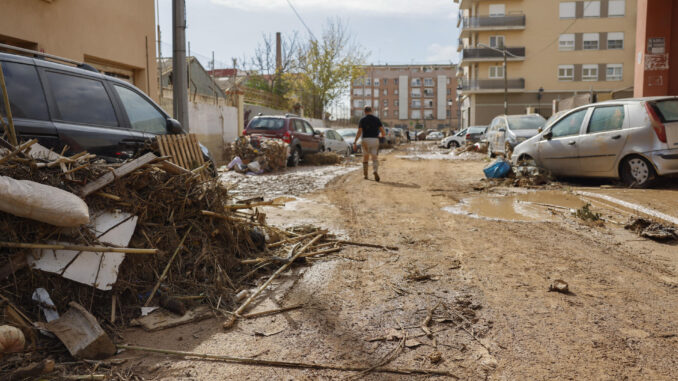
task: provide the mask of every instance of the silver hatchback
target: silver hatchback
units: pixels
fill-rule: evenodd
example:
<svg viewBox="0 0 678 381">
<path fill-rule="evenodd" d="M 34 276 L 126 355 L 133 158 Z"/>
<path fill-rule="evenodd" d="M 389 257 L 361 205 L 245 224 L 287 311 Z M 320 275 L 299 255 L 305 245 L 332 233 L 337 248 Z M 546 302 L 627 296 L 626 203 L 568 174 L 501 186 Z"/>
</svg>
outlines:
<svg viewBox="0 0 678 381">
<path fill-rule="evenodd" d="M 646 187 L 658 176 L 678 174 L 678 97 L 656 97 L 616 100 L 582 106 L 569 111 L 552 120 L 540 133 L 515 147 L 512 158 L 514 164 L 527 161 L 549 170 L 556 176 L 570 176 L 620 178 L 627 184 L 639 187 Z"/>
</svg>

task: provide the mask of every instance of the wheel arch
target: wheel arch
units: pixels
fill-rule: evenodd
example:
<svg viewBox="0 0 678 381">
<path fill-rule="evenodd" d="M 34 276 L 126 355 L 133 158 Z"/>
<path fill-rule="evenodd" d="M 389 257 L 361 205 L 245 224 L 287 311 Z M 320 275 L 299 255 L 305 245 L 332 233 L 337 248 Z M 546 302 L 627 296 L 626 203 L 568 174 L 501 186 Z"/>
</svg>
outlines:
<svg viewBox="0 0 678 381">
<path fill-rule="evenodd" d="M 617 164 L 617 174 L 618 178 L 622 178 L 622 172 L 624 163 L 628 158 L 633 157 L 638 157 L 642 158 L 648 162 L 654 171 L 655 176 L 659 176 L 656 165 L 654 164 L 652 160 L 642 153 L 634 152 L 629 152 L 620 158 Z"/>
</svg>

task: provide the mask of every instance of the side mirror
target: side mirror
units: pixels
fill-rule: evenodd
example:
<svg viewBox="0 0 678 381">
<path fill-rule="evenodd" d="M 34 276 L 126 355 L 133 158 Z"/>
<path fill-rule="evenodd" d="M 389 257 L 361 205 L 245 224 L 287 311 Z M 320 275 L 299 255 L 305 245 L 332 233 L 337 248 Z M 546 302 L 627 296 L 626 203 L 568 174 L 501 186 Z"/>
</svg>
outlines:
<svg viewBox="0 0 678 381">
<path fill-rule="evenodd" d="M 541 133 L 543 130 L 544 129 L 540 127 L 539 129 L 538 127 L 538 133 Z"/>
<path fill-rule="evenodd" d="M 175 119 L 171 118 L 167 118 L 167 131 L 171 134 L 183 134 L 184 132 L 180 122 Z"/>
<path fill-rule="evenodd" d="M 551 140 L 553 136 L 553 133 L 550 131 L 543 135 L 544 138 L 548 140 Z"/>
<path fill-rule="evenodd" d="M 506 129 L 504 128 L 499 128 L 498 131 L 501 132 L 506 132 Z"/>
</svg>

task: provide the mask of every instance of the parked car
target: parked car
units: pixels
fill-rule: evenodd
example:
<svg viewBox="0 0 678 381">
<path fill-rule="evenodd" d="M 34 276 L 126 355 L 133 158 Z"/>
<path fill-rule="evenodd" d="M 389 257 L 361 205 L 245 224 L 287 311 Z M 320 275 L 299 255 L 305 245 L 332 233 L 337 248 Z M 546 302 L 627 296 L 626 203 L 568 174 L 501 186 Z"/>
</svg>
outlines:
<svg viewBox="0 0 678 381">
<path fill-rule="evenodd" d="M 435 131 L 430 133 L 426 136 L 426 140 L 438 140 L 443 138 L 444 136 L 442 133 L 438 131 Z"/>
<path fill-rule="evenodd" d="M 297 166 L 306 154 L 317 153 L 323 150 L 324 146 L 324 139 L 321 133 L 313 129 L 309 122 L 295 115 L 288 114 L 283 116 L 255 116 L 249 123 L 243 134 L 246 135 L 258 135 L 270 138 L 276 138 L 281 139 L 289 144 L 289 149 L 288 166 Z"/>
<path fill-rule="evenodd" d="M 393 131 L 394 131 L 395 139 L 395 144 L 402 144 L 406 139 L 403 133 L 403 130 L 399 128 L 394 128 Z"/>
<path fill-rule="evenodd" d="M 385 127 L 384 128 L 386 135 L 384 136 L 383 143 L 379 145 L 386 146 L 391 146 L 395 144 L 396 140 L 396 138 L 395 133 L 393 128 Z"/>
<path fill-rule="evenodd" d="M 486 132 L 488 128 L 487 126 L 472 126 L 467 129 L 465 139 L 467 143 L 477 143 L 486 140 Z"/>
<path fill-rule="evenodd" d="M 608 101 L 579 107 L 565 113 L 550 122 L 541 132 L 516 147 L 512 159 L 514 163 L 527 162 L 547 169 L 557 176 L 573 176 L 615 178 L 621 178 L 626 184 L 641 187 L 648 187 L 657 176 L 678 174 L 678 97 L 657 97 Z"/>
<path fill-rule="evenodd" d="M 83 63 L 76 67 L 41 59 L 0 52 L 0 62 L 4 73 L 17 139 L 23 141 L 36 138 L 41 145 L 58 152 L 67 146 L 67 155 L 86 151 L 112 162 L 127 159 L 148 149 L 148 142 L 157 135 L 185 134 L 179 122 L 173 119 L 159 106 L 139 89 L 127 82 L 100 73 L 94 68 Z M 207 149 L 201 145 L 201 149 L 205 158 L 214 164 Z M 0 114 L 6 115 L 4 102 L 0 102 Z"/>
<path fill-rule="evenodd" d="M 466 133 L 468 129 L 464 129 L 443 139 L 439 143 L 440 148 L 449 148 L 447 149 L 456 148 L 462 146 L 466 144 Z"/>
<path fill-rule="evenodd" d="M 343 128 L 341 129 L 337 129 L 336 132 L 343 137 L 346 142 L 350 145 L 353 154 L 361 152 L 361 145 L 362 139 L 358 139 L 356 150 L 353 150 L 353 144 L 355 140 L 358 130 L 357 128 Z"/>
<path fill-rule="evenodd" d="M 352 151 L 350 144 L 346 142 L 342 136 L 335 130 L 330 128 L 316 128 L 315 130 L 322 133 L 324 138 L 324 148 L 326 151 L 338 153 L 347 157 L 351 155 Z"/>
<path fill-rule="evenodd" d="M 501 115 L 494 118 L 486 132 L 486 138 L 489 143 L 488 150 L 488 155 L 493 158 L 497 153 L 501 153 L 508 157 L 510 157 L 513 150 L 516 145 L 536 135 L 545 124 L 546 120 L 541 115 L 535 114 L 527 114 L 523 115 Z"/>
</svg>

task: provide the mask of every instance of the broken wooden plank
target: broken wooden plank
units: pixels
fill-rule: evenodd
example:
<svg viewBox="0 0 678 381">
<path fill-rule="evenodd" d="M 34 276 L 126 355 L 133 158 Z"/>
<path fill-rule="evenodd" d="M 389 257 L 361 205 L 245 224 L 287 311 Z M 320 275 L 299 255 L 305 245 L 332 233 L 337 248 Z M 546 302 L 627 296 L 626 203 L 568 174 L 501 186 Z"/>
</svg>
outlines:
<svg viewBox="0 0 678 381">
<path fill-rule="evenodd" d="M 185 324 L 197 322 L 214 316 L 209 306 L 201 305 L 192 310 L 187 311 L 182 317 L 161 309 L 154 312 L 148 315 L 131 320 L 131 324 L 141 326 L 146 331 L 151 332 L 174 327 Z"/>
<path fill-rule="evenodd" d="M 63 250 L 79 251 L 100 252 L 109 252 L 133 254 L 158 254 L 158 249 L 146 249 L 128 248 L 120 247 L 98 246 L 71 245 L 53 244 L 27 243 L 20 243 L 0 241 L 0 247 L 26 249 L 40 249 Z"/>
<path fill-rule="evenodd" d="M 37 139 L 33 139 L 21 145 L 8 154 L 2 158 L 0 160 L 0 164 L 3 164 L 8 161 L 13 157 L 17 155 L 38 142 L 38 140 Z"/>
<path fill-rule="evenodd" d="M 115 181 L 116 178 L 125 176 L 131 173 L 156 159 L 157 157 L 154 153 L 150 152 L 117 168 L 110 172 L 105 174 L 96 180 L 84 186 L 80 192 L 81 197 L 85 197 L 101 189 L 107 185 Z"/>
<path fill-rule="evenodd" d="M 346 245 L 360 246 L 364 247 L 377 248 L 387 250 L 392 250 L 396 251 L 400 249 L 399 248 L 394 246 L 390 246 L 375 244 L 358 242 L 346 240 L 329 240 L 329 242 L 334 242 Z"/>
<path fill-rule="evenodd" d="M 0 87 L 2 91 L 3 98 L 4 104 L 4 108 L 7 118 L 6 130 L 9 140 L 12 145 L 17 146 L 18 142 L 14 126 L 9 97 L 5 81 L 4 73 L 2 69 L 2 65 L 0 65 Z"/>
<path fill-rule="evenodd" d="M 69 302 L 70 309 L 59 318 L 48 323 L 42 324 L 47 330 L 51 332 L 59 338 L 73 356 L 77 358 L 96 359 L 100 359 L 110 357 L 116 353 L 116 347 L 94 317 L 83 307 L 75 302 Z"/>
</svg>

